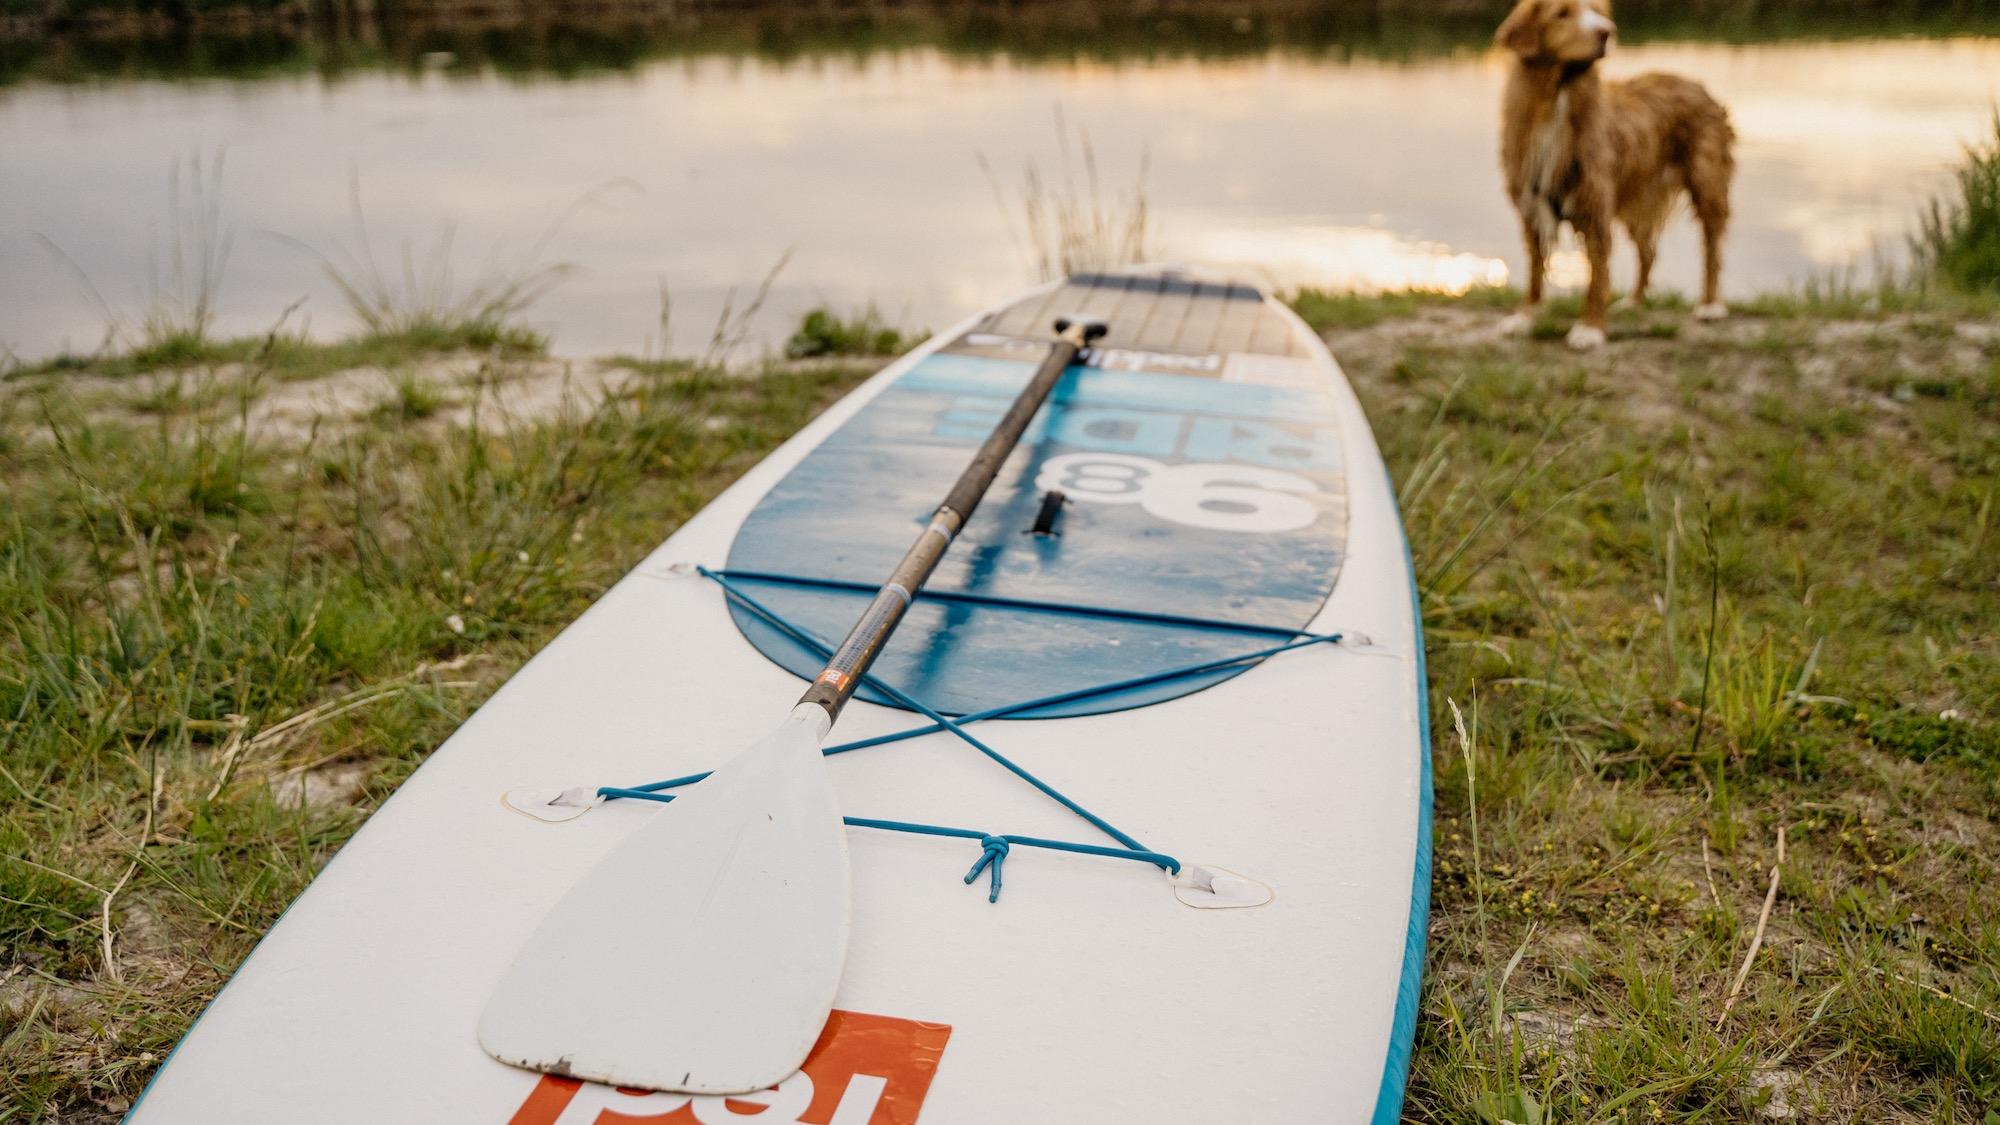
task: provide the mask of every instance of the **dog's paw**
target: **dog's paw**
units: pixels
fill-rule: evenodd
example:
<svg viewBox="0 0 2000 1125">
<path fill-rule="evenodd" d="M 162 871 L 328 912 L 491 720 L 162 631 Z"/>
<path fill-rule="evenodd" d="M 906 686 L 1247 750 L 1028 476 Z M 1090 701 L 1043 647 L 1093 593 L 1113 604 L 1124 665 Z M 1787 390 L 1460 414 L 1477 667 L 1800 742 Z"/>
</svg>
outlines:
<svg viewBox="0 0 2000 1125">
<path fill-rule="evenodd" d="M 1605 344 L 1607 338 L 1604 329 L 1595 326 L 1579 323 L 1571 328 L 1566 337 L 1566 343 L 1572 349 L 1578 351 L 1588 351 L 1593 350 Z"/>
<path fill-rule="evenodd" d="M 1496 328 L 1497 334 L 1505 336 L 1524 336 L 1529 334 L 1536 322 L 1536 311 L 1531 309 L 1522 309 L 1508 315 L 1499 322 Z"/>
<path fill-rule="evenodd" d="M 1696 307 L 1693 312 L 1694 319 L 1706 321 L 1715 321 L 1723 319 L 1728 315 L 1728 308 L 1721 300 L 1702 304 Z"/>
</svg>

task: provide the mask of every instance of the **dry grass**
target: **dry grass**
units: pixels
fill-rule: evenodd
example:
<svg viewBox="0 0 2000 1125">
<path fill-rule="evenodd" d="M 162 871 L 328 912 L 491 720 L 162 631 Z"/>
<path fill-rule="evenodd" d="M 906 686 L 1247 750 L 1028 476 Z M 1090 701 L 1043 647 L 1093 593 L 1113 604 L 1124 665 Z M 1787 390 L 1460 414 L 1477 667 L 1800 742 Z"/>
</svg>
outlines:
<svg viewBox="0 0 2000 1125">
<path fill-rule="evenodd" d="M 1130 189 L 1115 196 L 1108 195 L 1100 172 L 1096 149 L 1087 131 L 1080 126 L 1073 130 L 1058 107 L 1053 118 L 1058 157 L 1052 174 L 1035 161 L 1026 162 L 1019 189 L 1010 195 L 982 154 L 978 160 L 1007 223 L 1009 238 L 1030 262 L 1036 278 L 1046 280 L 1148 261 L 1155 239 L 1147 192 L 1149 155 L 1142 147 Z"/>
</svg>

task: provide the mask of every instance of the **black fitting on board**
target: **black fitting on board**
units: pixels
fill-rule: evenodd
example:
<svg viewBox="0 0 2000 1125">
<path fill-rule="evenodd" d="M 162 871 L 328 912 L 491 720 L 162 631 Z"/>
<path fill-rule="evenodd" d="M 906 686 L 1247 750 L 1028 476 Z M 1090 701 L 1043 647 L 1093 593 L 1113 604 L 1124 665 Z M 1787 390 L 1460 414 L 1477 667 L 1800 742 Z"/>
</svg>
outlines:
<svg viewBox="0 0 2000 1125">
<path fill-rule="evenodd" d="M 1108 331 L 1108 322 L 1101 317 L 1087 316 L 1079 314 L 1068 314 L 1055 318 L 1054 328 L 1058 336 L 1067 333 L 1073 325 L 1081 329 L 1082 341 L 1086 345 L 1105 336 Z"/>
<path fill-rule="evenodd" d="M 1040 507 L 1032 527 L 1030 533 L 1038 536 L 1047 537 L 1058 535 L 1055 525 L 1067 500 L 1063 491 L 1053 489 L 1044 493 L 1041 499 Z"/>
</svg>

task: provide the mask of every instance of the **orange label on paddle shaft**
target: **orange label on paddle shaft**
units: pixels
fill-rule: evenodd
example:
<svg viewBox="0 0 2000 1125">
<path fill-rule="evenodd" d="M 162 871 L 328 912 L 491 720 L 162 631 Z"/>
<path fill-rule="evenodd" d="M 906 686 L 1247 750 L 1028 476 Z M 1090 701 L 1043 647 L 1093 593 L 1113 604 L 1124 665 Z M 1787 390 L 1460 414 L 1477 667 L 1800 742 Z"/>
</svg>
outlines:
<svg viewBox="0 0 2000 1125">
<path fill-rule="evenodd" d="M 544 1075 L 509 1121 L 509 1125 L 758 1125 L 914 1125 L 952 1029 L 947 1025 L 835 1010 L 801 1071 L 770 1090 L 738 1097 L 697 1096 L 628 1090 Z"/>
</svg>

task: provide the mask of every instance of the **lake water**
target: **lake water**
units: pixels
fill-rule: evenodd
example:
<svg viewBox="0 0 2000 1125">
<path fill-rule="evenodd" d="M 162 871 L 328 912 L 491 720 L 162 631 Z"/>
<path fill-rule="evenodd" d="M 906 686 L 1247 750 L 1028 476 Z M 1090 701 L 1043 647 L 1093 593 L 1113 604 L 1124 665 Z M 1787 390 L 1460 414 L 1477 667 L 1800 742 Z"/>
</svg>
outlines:
<svg viewBox="0 0 2000 1125">
<path fill-rule="evenodd" d="M 660 351 L 660 291 L 672 297 L 671 347 L 700 351 L 731 288 L 740 309 L 761 278 L 789 255 L 749 333 L 753 341 L 779 340 L 808 306 L 875 307 L 905 327 L 939 327 L 1036 279 L 1020 194 L 1030 165 L 1061 195 L 1065 164 L 1086 202 L 1085 134 L 1107 213 L 1143 194 L 1151 222 L 1150 257 L 1225 267 L 1284 286 L 1456 288 L 1517 277 L 1521 258 L 1495 160 L 1501 57 L 1469 45 L 1376 60 L 1336 49 L 1258 49 L 1089 58 L 937 44 L 865 42 L 783 54 L 717 45 L 602 69 L 517 71 L 436 52 L 409 66 L 273 67 L 245 79 L 129 68 L 69 82 L 25 74 L 0 89 L 0 346 L 23 358 L 97 346 L 110 313 L 133 323 L 172 274 L 172 168 L 224 155 L 215 204 L 232 241 L 216 294 L 222 333 L 258 333 L 303 298 L 295 319 L 328 336 L 355 322 L 313 255 L 356 255 L 362 246 L 350 195 L 355 184 L 382 273 L 399 279 L 406 244 L 419 274 L 449 258 L 460 292 L 492 261 L 517 269 L 552 222 L 582 199 L 535 259 L 575 269 L 525 315 L 566 354 Z M 1737 296 L 1787 286 L 1811 274 L 1898 260 L 1918 206 L 1945 184 L 1963 143 L 1981 137 L 2000 92 L 2000 40 L 1946 37 L 1732 45 L 1679 41 L 1623 45 L 1606 64 L 1613 77 L 1662 67 L 1700 79 L 1729 106 L 1741 141 L 1725 287 Z M 1697 240 L 1685 219 L 1669 231 L 1660 271 L 1668 287 L 1694 288 Z M 438 230 L 455 230 L 451 254 L 434 251 Z"/>
</svg>

